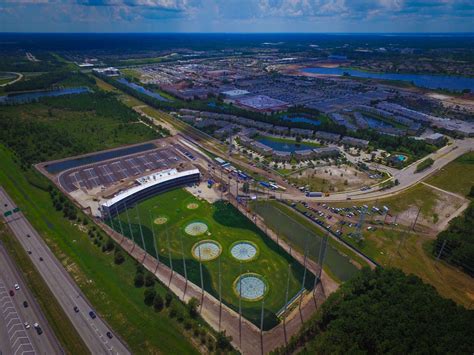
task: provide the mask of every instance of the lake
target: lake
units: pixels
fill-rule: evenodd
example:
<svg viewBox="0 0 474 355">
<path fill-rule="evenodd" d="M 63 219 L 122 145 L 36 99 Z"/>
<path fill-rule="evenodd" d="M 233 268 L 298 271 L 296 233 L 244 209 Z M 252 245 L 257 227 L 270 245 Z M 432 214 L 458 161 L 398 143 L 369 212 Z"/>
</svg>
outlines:
<svg viewBox="0 0 474 355">
<path fill-rule="evenodd" d="M 421 87 L 432 89 L 436 89 L 440 88 L 457 91 L 461 91 L 464 89 L 469 89 L 474 93 L 474 78 L 470 78 L 458 76 L 439 75 L 419 74 L 378 73 L 368 72 L 346 68 L 329 68 L 316 67 L 312 68 L 306 68 L 302 69 L 302 72 L 318 74 L 333 75 L 341 75 L 347 73 L 355 77 L 380 79 L 389 80 L 395 80 L 413 82 L 414 85 Z"/>
<path fill-rule="evenodd" d="M 136 153 L 145 151 L 157 148 L 153 143 L 146 143 L 144 144 L 122 148 L 110 151 L 103 152 L 63 161 L 58 162 L 50 164 L 45 166 L 45 168 L 49 173 L 54 174 L 58 173 L 62 171 L 84 165 L 89 164 L 100 162 L 106 160 L 117 158 Z"/>
<path fill-rule="evenodd" d="M 53 97 L 65 95 L 78 94 L 92 91 L 86 87 L 79 87 L 77 88 L 68 88 L 52 90 L 13 94 L 9 94 L 5 96 L 0 96 L 0 104 L 18 104 L 36 101 L 44 97 Z"/>
<path fill-rule="evenodd" d="M 141 86 L 131 82 L 123 78 L 119 79 L 117 81 L 128 86 L 132 88 L 141 93 L 145 94 L 161 101 L 170 101 L 165 98 L 159 94 L 151 91 Z"/>
<path fill-rule="evenodd" d="M 285 142 L 277 141 L 267 137 L 261 137 L 256 140 L 259 142 L 274 149 L 275 150 L 289 152 L 293 152 L 298 150 L 311 149 L 315 148 L 315 146 L 309 145 L 303 143 L 301 144 Z"/>
<path fill-rule="evenodd" d="M 286 116 L 282 116 L 282 119 L 286 121 L 295 122 L 307 123 L 316 126 L 318 126 L 322 123 L 318 120 L 314 120 L 303 116 L 290 116 L 284 115 Z"/>
</svg>

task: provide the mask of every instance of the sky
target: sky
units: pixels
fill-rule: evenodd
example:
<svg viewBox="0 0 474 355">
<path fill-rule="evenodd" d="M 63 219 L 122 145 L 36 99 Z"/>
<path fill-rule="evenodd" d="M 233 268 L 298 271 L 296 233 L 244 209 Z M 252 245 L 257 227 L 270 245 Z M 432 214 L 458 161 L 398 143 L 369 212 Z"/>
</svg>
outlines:
<svg viewBox="0 0 474 355">
<path fill-rule="evenodd" d="M 347 32 L 474 32 L 474 0 L 0 0 L 0 32 L 240 32 Z"/>
</svg>

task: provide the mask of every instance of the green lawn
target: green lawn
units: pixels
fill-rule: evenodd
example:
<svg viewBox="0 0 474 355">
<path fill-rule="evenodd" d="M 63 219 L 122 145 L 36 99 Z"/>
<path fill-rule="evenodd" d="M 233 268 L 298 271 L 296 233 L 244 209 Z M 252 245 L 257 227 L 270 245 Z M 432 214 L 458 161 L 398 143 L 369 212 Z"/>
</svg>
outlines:
<svg viewBox="0 0 474 355">
<path fill-rule="evenodd" d="M 97 311 L 125 341 L 134 353 L 178 353 L 182 354 L 197 353 L 185 334 L 181 324 L 167 316 L 166 312 L 156 313 L 143 303 L 143 289 L 133 287 L 133 280 L 135 273 L 135 263 L 128 255 L 124 264 L 116 265 L 113 260 L 113 253 L 104 253 L 75 225 L 63 217 L 62 213 L 55 210 L 48 193 L 31 185 L 15 162 L 12 154 L 0 145 L 0 184 L 10 195 L 75 280 Z M 157 291 L 164 294 L 166 290 L 165 286 L 157 285 Z M 179 301 L 175 300 L 179 306 Z"/>
<path fill-rule="evenodd" d="M 438 172 L 427 180 L 426 182 L 439 188 L 465 196 L 467 196 L 472 186 L 474 186 L 474 152 L 470 152 L 461 156 L 443 168 Z"/>
<path fill-rule="evenodd" d="M 260 135 L 254 138 L 256 139 L 254 140 L 265 139 L 275 142 L 293 144 L 297 144 L 299 143 L 295 141 L 297 140 L 282 138 L 274 137 L 270 136 Z M 300 141 L 299 144 L 316 148 L 317 147 L 322 147 L 322 145 L 317 143 L 312 142 Z M 305 149 L 307 148 L 303 148 L 301 149 Z"/>
<path fill-rule="evenodd" d="M 280 235 L 296 249 L 301 253 L 304 253 L 304 249 L 308 244 L 309 257 L 316 262 L 318 258 L 323 232 L 317 227 L 310 222 L 287 207 L 275 201 L 269 202 L 258 202 L 253 204 L 252 207 L 258 214 L 264 218 L 265 222 L 269 227 Z M 337 281 L 345 281 L 352 277 L 357 271 L 357 267 L 351 262 L 351 258 L 364 267 L 366 263 L 348 249 L 338 244 L 329 237 L 329 248 L 327 249 L 324 269 Z"/>
<path fill-rule="evenodd" d="M 222 294 L 223 302 L 238 311 L 239 297 L 233 286 L 234 281 L 239 277 L 240 273 L 256 273 L 262 276 L 268 287 L 265 296 L 265 329 L 270 328 L 278 323 L 276 313 L 284 307 L 288 265 L 291 264 L 291 272 L 289 280 L 289 300 L 301 290 L 304 268 L 253 225 L 250 221 L 231 205 L 223 202 L 210 204 L 203 200 L 199 200 L 185 190 L 175 189 L 139 203 L 138 208 L 130 208 L 128 212 L 132 227 L 132 231 L 135 242 L 142 246 L 139 225 L 139 216 L 147 251 L 155 256 L 153 242 L 151 221 L 161 217 L 168 219 L 165 224 L 152 223 L 157 239 L 157 249 L 161 261 L 170 266 L 169 254 L 170 252 L 174 269 L 184 276 L 183 251 L 185 256 L 187 276 L 195 285 L 201 285 L 198 259 L 193 257 L 191 251 L 196 242 L 203 240 L 217 241 L 222 249 L 220 256 Z M 219 258 L 202 263 L 204 284 L 205 289 L 217 297 L 219 283 L 218 278 Z M 258 256 L 253 260 L 241 263 L 232 257 L 230 251 L 233 243 L 244 240 L 252 242 L 258 248 Z M 261 302 L 242 299 L 243 316 L 259 326 L 260 318 Z M 190 236 L 183 229 L 192 222 L 204 222 L 208 228 L 208 233 L 197 236 Z M 130 237 L 126 212 L 122 212 L 113 222 L 114 228 L 120 232 L 120 220 L 125 236 Z M 312 288 L 314 281 L 313 274 L 306 273 L 306 288 Z M 187 206 L 194 203 L 198 204 L 198 208 L 190 210 Z M 168 241 L 166 232 L 169 238 L 169 249 Z"/>
</svg>

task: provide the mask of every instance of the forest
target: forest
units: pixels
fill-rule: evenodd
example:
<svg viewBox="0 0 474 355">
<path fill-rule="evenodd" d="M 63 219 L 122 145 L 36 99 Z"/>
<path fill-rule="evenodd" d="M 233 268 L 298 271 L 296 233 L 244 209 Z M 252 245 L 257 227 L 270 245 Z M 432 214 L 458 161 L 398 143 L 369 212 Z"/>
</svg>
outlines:
<svg viewBox="0 0 474 355">
<path fill-rule="evenodd" d="M 292 354 L 297 352 L 301 354 L 407 354 L 411 353 L 438 354 L 471 354 L 474 347 L 474 311 L 469 311 L 449 300 L 440 297 L 433 287 L 423 283 L 417 276 L 404 274 L 401 270 L 378 268 L 374 270 L 363 268 L 356 277 L 345 283 L 327 299 L 313 318 L 306 322 L 299 334 L 291 339 L 287 347 L 278 349 L 274 354 Z"/>
<path fill-rule="evenodd" d="M 36 103 L 3 107 L 0 119 L 0 141 L 9 148 L 14 151 L 25 169 L 32 164 L 53 159 L 57 159 L 103 149 L 150 140 L 166 135 L 165 131 L 158 133 L 139 122 L 139 115 L 119 101 L 114 94 L 99 92 L 44 98 Z"/>
<path fill-rule="evenodd" d="M 438 235 L 433 247 L 433 254 L 435 257 L 439 257 L 448 262 L 459 267 L 464 271 L 474 277 L 474 200 L 465 211 L 463 215 L 455 218 L 450 222 L 448 228 L 440 233 Z"/>
<path fill-rule="evenodd" d="M 58 70 L 30 77 L 5 87 L 6 92 L 26 91 L 35 90 L 48 90 L 56 87 L 73 86 L 91 86 L 95 84 L 95 82 L 91 77 L 79 72 L 76 72 L 68 70 Z"/>
</svg>

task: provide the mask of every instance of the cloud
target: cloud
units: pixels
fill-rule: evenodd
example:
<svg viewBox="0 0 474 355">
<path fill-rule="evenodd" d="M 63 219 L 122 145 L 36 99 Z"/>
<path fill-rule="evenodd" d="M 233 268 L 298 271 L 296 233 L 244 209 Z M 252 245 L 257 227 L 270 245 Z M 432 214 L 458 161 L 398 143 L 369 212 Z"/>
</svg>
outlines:
<svg viewBox="0 0 474 355">
<path fill-rule="evenodd" d="M 133 28 L 139 31 L 145 26 L 156 31 L 169 30 L 170 20 L 181 31 L 191 30 L 214 31 L 246 31 L 251 29 L 247 25 L 252 22 L 261 32 L 282 30 L 301 31 L 322 31 L 329 32 L 342 29 L 346 31 L 363 31 L 368 28 L 374 31 L 385 31 L 389 28 L 401 31 L 408 30 L 407 23 L 413 28 L 425 28 L 428 20 L 434 23 L 431 30 L 436 31 L 462 27 L 464 31 L 474 31 L 474 22 L 465 19 L 474 16 L 474 0 L 0 0 L 0 21 L 2 30 L 16 30 L 21 29 L 24 17 L 41 27 L 41 22 L 50 27 L 52 20 L 62 22 L 66 29 L 68 22 L 80 29 L 80 23 L 103 24 L 95 30 L 101 30 L 105 27 L 118 30 Z"/>
</svg>

